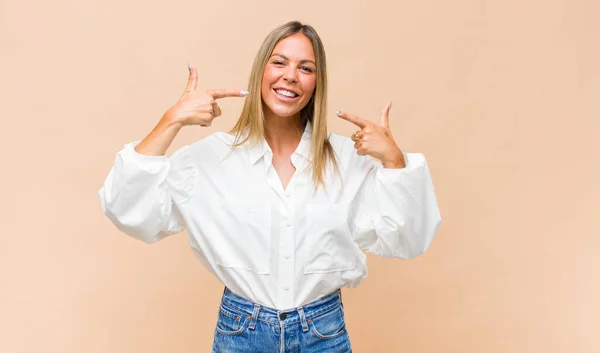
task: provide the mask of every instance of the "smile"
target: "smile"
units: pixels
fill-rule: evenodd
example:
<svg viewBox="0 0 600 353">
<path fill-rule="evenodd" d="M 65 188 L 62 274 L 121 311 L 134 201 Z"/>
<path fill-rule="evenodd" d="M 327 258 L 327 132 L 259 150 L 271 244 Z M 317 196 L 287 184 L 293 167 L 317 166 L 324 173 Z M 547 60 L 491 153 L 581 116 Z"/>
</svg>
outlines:
<svg viewBox="0 0 600 353">
<path fill-rule="evenodd" d="M 281 100 L 288 101 L 292 101 L 299 97 L 299 95 L 293 92 L 283 89 L 273 89 L 273 90 Z"/>
</svg>

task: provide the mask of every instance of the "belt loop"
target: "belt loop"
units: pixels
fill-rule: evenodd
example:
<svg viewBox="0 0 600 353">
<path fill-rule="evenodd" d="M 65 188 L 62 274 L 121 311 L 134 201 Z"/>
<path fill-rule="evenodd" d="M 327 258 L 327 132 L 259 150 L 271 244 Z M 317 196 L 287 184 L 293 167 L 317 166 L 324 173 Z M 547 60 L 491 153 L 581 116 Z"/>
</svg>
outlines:
<svg viewBox="0 0 600 353">
<path fill-rule="evenodd" d="M 344 311 L 344 305 L 342 300 L 342 296 L 341 289 L 338 289 L 338 295 L 340 302 L 340 306 L 343 313 Z"/>
<path fill-rule="evenodd" d="M 249 326 L 250 329 L 254 330 L 260 308 L 260 305 L 256 303 L 255 302 L 253 312 Z"/>
<path fill-rule="evenodd" d="M 298 307 L 297 311 L 298 311 L 300 318 L 302 326 L 303 332 L 307 332 L 308 331 L 308 327 L 304 312 L 303 307 Z"/>
</svg>

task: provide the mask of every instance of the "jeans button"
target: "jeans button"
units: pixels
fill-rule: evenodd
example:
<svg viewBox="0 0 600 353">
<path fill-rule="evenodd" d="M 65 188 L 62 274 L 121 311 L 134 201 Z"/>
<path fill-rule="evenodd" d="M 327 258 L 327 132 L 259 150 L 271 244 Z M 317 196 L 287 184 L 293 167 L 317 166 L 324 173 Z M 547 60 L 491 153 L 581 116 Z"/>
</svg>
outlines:
<svg viewBox="0 0 600 353">
<path fill-rule="evenodd" d="M 283 320 L 287 317 L 287 314 L 285 313 L 280 313 L 279 316 L 280 319 Z"/>
</svg>

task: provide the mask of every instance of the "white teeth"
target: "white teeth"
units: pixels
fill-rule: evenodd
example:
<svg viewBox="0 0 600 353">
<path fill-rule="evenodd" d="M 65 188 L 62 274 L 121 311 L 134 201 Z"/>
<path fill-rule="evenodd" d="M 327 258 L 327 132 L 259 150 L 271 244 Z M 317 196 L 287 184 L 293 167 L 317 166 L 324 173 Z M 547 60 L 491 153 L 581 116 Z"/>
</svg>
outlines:
<svg viewBox="0 0 600 353">
<path fill-rule="evenodd" d="M 297 96 L 295 93 L 283 90 L 276 90 L 277 93 L 287 97 L 293 98 Z"/>
</svg>

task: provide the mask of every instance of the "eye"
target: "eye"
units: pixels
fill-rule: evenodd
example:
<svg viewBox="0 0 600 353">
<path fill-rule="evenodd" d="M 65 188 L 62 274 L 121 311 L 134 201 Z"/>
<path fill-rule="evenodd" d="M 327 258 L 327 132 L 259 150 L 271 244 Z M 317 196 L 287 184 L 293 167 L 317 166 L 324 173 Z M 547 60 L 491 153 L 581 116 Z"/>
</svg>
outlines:
<svg viewBox="0 0 600 353">
<path fill-rule="evenodd" d="M 306 72 L 311 73 L 313 72 L 313 69 L 309 67 L 306 66 L 302 66 L 301 69 Z"/>
<path fill-rule="evenodd" d="M 285 64 L 281 61 L 276 61 L 278 60 L 274 61 L 273 60 L 273 64 L 277 65 L 281 65 Z"/>
</svg>

